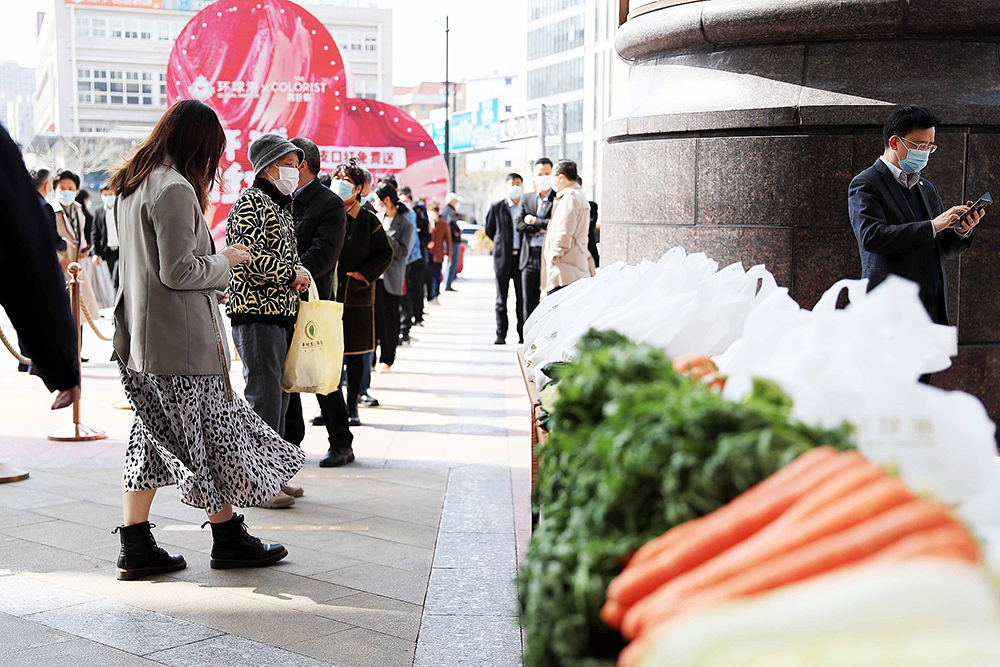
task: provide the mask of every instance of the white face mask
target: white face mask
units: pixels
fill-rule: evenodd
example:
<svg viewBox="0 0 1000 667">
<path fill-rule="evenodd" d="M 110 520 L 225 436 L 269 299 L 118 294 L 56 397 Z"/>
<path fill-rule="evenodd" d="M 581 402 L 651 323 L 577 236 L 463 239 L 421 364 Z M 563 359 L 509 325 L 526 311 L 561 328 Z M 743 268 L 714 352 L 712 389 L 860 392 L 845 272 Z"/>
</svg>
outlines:
<svg viewBox="0 0 1000 667">
<path fill-rule="evenodd" d="M 291 167 L 278 167 L 279 174 L 279 178 L 273 181 L 276 188 L 284 195 L 291 195 L 297 187 L 299 178 L 299 169 Z"/>
<path fill-rule="evenodd" d="M 508 198 L 513 201 L 521 198 L 523 194 L 523 190 L 522 186 L 518 185 L 511 185 L 507 188 Z"/>
<path fill-rule="evenodd" d="M 70 206 L 75 202 L 76 192 L 68 190 L 57 190 L 57 199 L 60 205 L 66 207 Z"/>
<path fill-rule="evenodd" d="M 552 188 L 552 179 L 550 175 L 538 175 L 534 177 L 534 182 L 537 192 L 544 192 Z"/>
</svg>

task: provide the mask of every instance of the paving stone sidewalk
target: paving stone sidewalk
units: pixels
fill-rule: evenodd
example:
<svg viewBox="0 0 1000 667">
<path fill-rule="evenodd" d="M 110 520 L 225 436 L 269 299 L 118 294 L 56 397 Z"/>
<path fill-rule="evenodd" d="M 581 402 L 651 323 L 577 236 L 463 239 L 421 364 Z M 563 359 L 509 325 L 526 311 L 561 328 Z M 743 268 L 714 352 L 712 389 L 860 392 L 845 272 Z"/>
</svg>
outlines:
<svg viewBox="0 0 1000 667">
<path fill-rule="evenodd" d="M 286 665 L 338 665 L 342 667 L 520 667 L 521 642 L 516 620 L 515 573 L 530 530 L 528 411 L 515 355 L 516 333 L 507 347 L 494 346 L 494 284 L 490 257 L 471 256 L 456 292 L 442 295 L 442 306 L 427 306 L 427 326 L 413 329 L 414 344 L 401 348 L 392 373 L 374 375 L 371 390 L 383 407 L 361 410 L 365 426 L 356 432 L 357 463 L 338 469 L 319 469 L 316 464 L 326 449 L 325 429 L 310 426 L 303 446 L 309 459 L 295 482 L 307 492 L 290 511 L 245 510 L 248 524 L 263 538 L 286 543 L 291 556 L 275 568 L 213 571 L 209 567 L 211 540 L 203 512 L 181 504 L 176 489 L 160 490 L 150 516 L 159 543 L 189 561 L 184 571 L 136 582 L 118 582 L 113 578 L 119 540 L 110 531 L 121 522 L 121 467 L 132 414 L 112 407 L 123 396 L 108 346 L 87 331 L 83 352 L 94 360 L 84 366 L 83 422 L 106 430 L 109 439 L 90 443 L 54 443 L 44 435 L 71 420 L 69 411 L 51 412 L 40 381 L 15 372 L 13 358 L 0 363 L 0 460 L 31 470 L 30 480 L 0 486 L 0 665 Z M 307 420 L 315 410 L 315 400 L 303 396 Z M 234 365 L 233 383 L 242 389 L 239 364 Z"/>
</svg>

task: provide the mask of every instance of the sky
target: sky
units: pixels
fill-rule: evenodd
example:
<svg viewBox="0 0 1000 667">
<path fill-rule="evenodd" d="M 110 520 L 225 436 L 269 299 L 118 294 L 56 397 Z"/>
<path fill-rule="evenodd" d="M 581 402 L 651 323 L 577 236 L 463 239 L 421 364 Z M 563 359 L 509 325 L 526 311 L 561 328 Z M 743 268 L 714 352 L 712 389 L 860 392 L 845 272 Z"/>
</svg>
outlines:
<svg viewBox="0 0 1000 667">
<path fill-rule="evenodd" d="M 495 0 L 376 0 L 378 6 L 393 10 L 393 79 L 396 86 L 408 86 L 427 80 L 444 80 L 444 17 L 450 16 L 450 43 L 451 79 L 458 81 L 467 78 L 490 75 L 495 71 L 502 73 L 518 73 L 526 48 L 524 29 L 526 0 L 510 0 L 502 3 Z M 19 60 L 24 66 L 34 66 L 35 13 L 51 6 L 53 0 L 4 0 L 3 19 L 0 23 L 0 60 Z"/>
</svg>

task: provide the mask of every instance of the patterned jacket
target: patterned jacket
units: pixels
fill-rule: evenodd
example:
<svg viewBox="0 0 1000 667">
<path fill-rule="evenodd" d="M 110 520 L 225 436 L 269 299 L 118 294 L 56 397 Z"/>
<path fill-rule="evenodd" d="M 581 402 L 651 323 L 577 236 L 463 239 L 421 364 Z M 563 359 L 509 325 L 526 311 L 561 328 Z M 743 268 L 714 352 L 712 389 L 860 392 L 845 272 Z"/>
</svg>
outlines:
<svg viewBox="0 0 1000 667">
<path fill-rule="evenodd" d="M 251 261 L 234 266 L 230 273 L 227 312 L 234 322 L 257 320 L 268 320 L 293 324 L 298 311 L 299 297 L 297 292 L 291 288 L 296 268 L 299 264 L 294 220 L 290 208 L 291 198 L 282 195 L 267 178 L 258 177 L 252 187 L 243 192 L 230 210 L 227 222 L 226 245 L 243 244 L 250 249 Z"/>
</svg>

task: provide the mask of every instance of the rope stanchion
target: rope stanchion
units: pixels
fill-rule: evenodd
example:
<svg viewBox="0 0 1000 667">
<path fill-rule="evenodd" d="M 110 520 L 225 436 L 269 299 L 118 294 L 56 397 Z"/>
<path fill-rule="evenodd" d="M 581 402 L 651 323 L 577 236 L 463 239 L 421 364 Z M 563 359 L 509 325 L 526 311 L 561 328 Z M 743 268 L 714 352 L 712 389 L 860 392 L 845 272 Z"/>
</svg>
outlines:
<svg viewBox="0 0 1000 667">
<path fill-rule="evenodd" d="M 80 299 L 80 304 L 83 313 L 89 325 L 97 337 L 101 340 L 107 342 L 113 342 L 113 339 L 102 334 L 97 327 L 93 320 L 88 308 L 87 308 L 85 300 Z"/>
<path fill-rule="evenodd" d="M 81 414 L 80 397 L 73 404 L 73 424 L 56 430 L 48 435 L 48 440 L 68 442 L 75 441 L 90 441 L 103 439 L 107 437 L 104 431 L 87 426 L 81 423 Z M 70 275 L 69 287 L 72 311 L 78 331 L 81 324 L 81 303 L 80 286 L 82 282 L 79 277 L 82 268 L 78 262 L 72 262 L 67 269 Z M 78 369 L 81 365 L 80 353 L 82 341 L 78 337 L 77 361 Z"/>
<path fill-rule="evenodd" d="M 29 473 L 26 471 L 6 465 L 0 461 L 0 484 L 22 481 L 29 477 Z"/>
<path fill-rule="evenodd" d="M 7 349 L 17 360 L 21 364 L 30 366 L 32 362 L 29 358 L 25 357 L 19 353 L 19 351 L 14 348 L 0 329 L 0 338 Z"/>
</svg>

